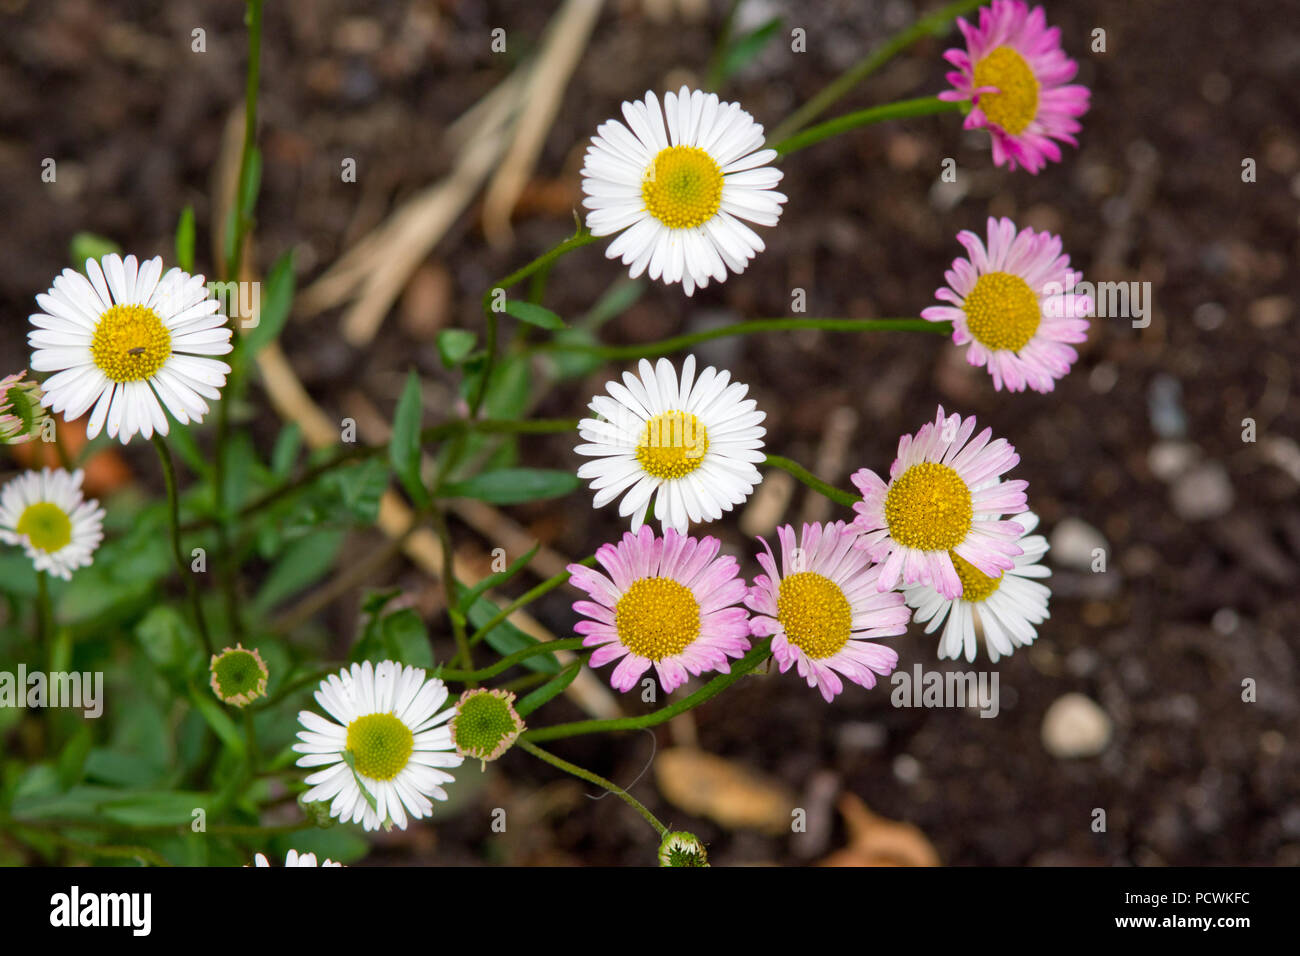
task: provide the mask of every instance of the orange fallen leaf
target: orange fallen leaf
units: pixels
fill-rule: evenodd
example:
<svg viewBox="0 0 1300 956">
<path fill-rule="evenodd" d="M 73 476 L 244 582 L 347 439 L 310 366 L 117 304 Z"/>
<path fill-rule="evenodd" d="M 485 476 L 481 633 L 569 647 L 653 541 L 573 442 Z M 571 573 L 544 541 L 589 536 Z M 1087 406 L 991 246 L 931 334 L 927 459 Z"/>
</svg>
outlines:
<svg viewBox="0 0 1300 956">
<path fill-rule="evenodd" d="M 731 761 L 687 745 L 661 750 L 654 760 L 655 777 L 660 792 L 670 803 L 689 814 L 710 819 L 729 829 L 752 829 L 776 835 L 789 831 L 795 799 L 784 787 Z"/>
<path fill-rule="evenodd" d="M 937 851 L 921 830 L 912 824 L 889 820 L 874 813 L 853 793 L 843 793 L 837 804 L 849 832 L 849 845 L 820 861 L 822 866 L 939 866 L 940 862 Z"/>
</svg>

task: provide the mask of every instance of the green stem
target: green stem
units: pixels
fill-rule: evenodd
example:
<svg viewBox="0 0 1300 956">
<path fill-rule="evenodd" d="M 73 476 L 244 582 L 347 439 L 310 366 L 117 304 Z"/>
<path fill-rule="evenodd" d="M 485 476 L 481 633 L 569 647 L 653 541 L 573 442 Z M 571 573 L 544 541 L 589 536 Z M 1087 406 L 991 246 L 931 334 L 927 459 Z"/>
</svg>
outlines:
<svg viewBox="0 0 1300 956">
<path fill-rule="evenodd" d="M 475 646 L 484 639 L 491 630 L 498 626 L 517 610 L 548 593 L 570 579 L 570 572 L 565 570 L 540 583 L 503 608 L 474 632 L 469 640 L 470 646 Z M 584 558 L 577 563 L 590 567 L 595 563 L 595 555 Z"/>
<path fill-rule="evenodd" d="M 674 703 L 638 717 L 578 721 L 527 730 L 520 738 L 520 743 L 544 741 L 591 733 L 635 730 L 663 723 L 707 701 L 759 666 L 770 655 L 770 639 L 765 638 L 758 643 L 740 660 L 732 664 L 730 672 L 718 675 L 692 694 Z"/>
<path fill-rule="evenodd" d="M 442 576 L 448 615 L 451 621 L 457 650 L 456 660 L 463 660 L 470 669 L 470 673 L 462 678 L 469 688 L 477 687 L 477 679 L 473 673 L 473 663 L 471 646 L 468 641 L 464 615 L 458 609 L 459 600 L 454 569 L 454 552 L 447 522 L 442 510 L 435 507 L 430 510 L 435 531 L 440 542 L 442 558 Z"/>
<path fill-rule="evenodd" d="M 539 759 L 581 779 L 599 786 L 616 795 L 639 813 L 656 831 L 661 838 L 668 829 L 655 817 L 653 813 L 627 791 L 608 780 L 594 773 L 562 759 L 538 747 L 521 737 L 517 742 L 519 747 Z"/>
<path fill-rule="evenodd" d="M 197 586 L 190 568 L 184 558 L 181 546 L 179 512 L 179 498 L 175 471 L 170 452 L 162 435 L 155 432 L 152 439 L 160 460 L 168 497 L 172 551 L 175 562 L 186 588 L 192 605 L 198 629 L 208 654 L 213 654 L 214 648 L 207 627 Z"/>
<path fill-rule="evenodd" d="M 224 396 L 217 409 L 213 480 L 217 519 L 217 540 L 218 548 L 217 571 L 224 599 L 228 624 L 236 637 L 241 638 L 244 631 L 236 565 L 232 549 L 226 509 L 226 463 L 230 426 L 230 407 L 238 393 L 241 368 L 242 335 L 234 336 L 231 354 L 228 359 L 231 369 Z M 251 228 L 251 216 L 244 206 L 244 198 L 249 189 L 256 140 L 263 0 L 247 0 L 248 54 L 245 82 L 244 132 L 235 202 L 234 235 L 230 260 L 225 263 L 226 281 L 239 281 L 247 237 Z"/>
<path fill-rule="evenodd" d="M 247 0 L 248 46 L 248 62 L 246 67 L 244 133 L 236 199 L 235 232 L 231 261 L 226 263 L 226 279 L 238 279 L 246 239 L 251 223 L 242 206 L 243 199 L 248 187 L 248 178 L 251 174 L 252 156 L 256 140 L 263 0 Z"/>
<path fill-rule="evenodd" d="M 939 334 L 951 334 L 951 324 L 943 322 L 932 322 L 917 318 L 854 319 L 844 318 L 795 318 L 787 317 L 750 320 L 688 334 L 679 335 L 651 343 L 616 346 L 587 345 L 575 343 L 553 342 L 538 347 L 538 351 L 554 351 L 577 352 L 594 355 L 606 360 L 621 360 L 670 354 L 709 340 L 754 333 L 815 329 L 843 333 L 885 331 L 915 331 Z"/>
<path fill-rule="evenodd" d="M 583 646 L 583 638 L 567 638 L 557 640 L 543 641 L 530 645 L 510 654 L 493 664 L 479 670 L 467 670 L 445 669 L 440 672 L 441 679 L 459 682 L 468 684 L 488 679 L 509 669 L 526 659 L 539 654 L 563 650 L 580 650 Z"/>
<path fill-rule="evenodd" d="M 801 465 L 791 459 L 781 456 L 769 454 L 765 456 L 764 464 L 785 471 L 818 493 L 838 504 L 850 506 L 861 500 L 861 496 L 838 488 L 818 478 Z"/>
<path fill-rule="evenodd" d="M 38 647 L 40 654 L 48 659 L 53 655 L 52 639 L 52 613 L 48 583 L 48 573 L 41 569 L 37 574 L 38 591 L 37 596 L 37 625 Z"/>
<path fill-rule="evenodd" d="M 494 306 L 498 290 L 504 291 L 541 269 L 548 268 L 558 259 L 569 252 L 597 241 L 581 224 L 576 234 L 565 240 L 523 267 L 491 285 L 486 291 L 482 300 L 482 307 L 487 323 L 487 329 L 485 346 L 486 362 L 469 406 L 471 419 L 476 417 L 486 395 L 496 358 L 498 326 L 498 313 Z"/>
<path fill-rule="evenodd" d="M 878 122 L 923 116 L 946 112 L 958 112 L 963 104 L 956 102 L 946 102 L 932 96 L 896 102 L 854 112 L 827 121 L 807 129 L 777 143 L 772 147 L 779 155 L 784 156 L 844 132 Z"/>
<path fill-rule="evenodd" d="M 873 50 L 821 90 L 774 129 L 769 138 L 769 143 L 778 143 L 804 128 L 868 76 L 875 72 L 897 55 L 924 37 L 943 32 L 955 18 L 980 6 L 988 0 L 958 0 L 917 21 L 911 26 L 895 35 Z"/>
</svg>

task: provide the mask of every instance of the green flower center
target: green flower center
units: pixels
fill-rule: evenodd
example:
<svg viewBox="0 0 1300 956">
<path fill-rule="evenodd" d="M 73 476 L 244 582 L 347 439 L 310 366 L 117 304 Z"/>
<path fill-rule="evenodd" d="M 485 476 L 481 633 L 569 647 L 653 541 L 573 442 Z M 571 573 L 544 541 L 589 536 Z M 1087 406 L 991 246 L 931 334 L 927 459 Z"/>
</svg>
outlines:
<svg viewBox="0 0 1300 956">
<path fill-rule="evenodd" d="M 69 515 L 59 506 L 51 502 L 37 502 L 27 507 L 21 515 L 16 527 L 17 534 L 25 535 L 34 548 L 50 553 L 57 552 L 68 545 L 72 538 L 72 527 Z"/>
<path fill-rule="evenodd" d="M 392 714 L 378 713 L 361 716 L 350 723 L 347 730 L 346 746 L 353 756 L 356 771 L 364 776 L 381 781 L 391 780 L 406 766 L 413 751 L 413 733 L 402 721 Z"/>
<path fill-rule="evenodd" d="M 241 649 L 232 649 L 221 654 L 212 665 L 212 673 L 219 697 L 228 702 L 237 698 L 247 700 L 260 696 L 265 688 L 266 673 L 258 657 L 252 651 Z"/>
<path fill-rule="evenodd" d="M 482 760 L 491 759 L 500 746 L 516 734 L 520 726 L 519 720 L 508 700 L 502 696 L 485 691 L 468 695 L 459 703 L 453 731 L 454 741 L 459 751 Z"/>
</svg>

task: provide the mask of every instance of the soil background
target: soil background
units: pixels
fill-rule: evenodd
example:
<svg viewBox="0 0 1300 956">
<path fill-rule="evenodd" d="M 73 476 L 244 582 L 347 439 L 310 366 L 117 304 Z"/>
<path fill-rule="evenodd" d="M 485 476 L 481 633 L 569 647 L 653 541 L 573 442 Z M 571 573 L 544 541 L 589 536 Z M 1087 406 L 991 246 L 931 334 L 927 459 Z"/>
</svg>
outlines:
<svg viewBox="0 0 1300 956">
<path fill-rule="evenodd" d="M 655 736 L 658 749 L 695 745 L 790 793 L 809 814 L 809 832 L 775 836 L 686 813 L 661 796 L 662 768 L 644 773 L 633 791 L 671 825 L 699 833 L 717 864 L 810 862 L 846 845 L 851 835 L 835 801 L 851 793 L 884 818 L 918 826 L 946 864 L 1300 864 L 1300 613 L 1300 409 L 1293 398 L 1300 351 L 1294 299 L 1300 246 L 1300 3 L 1103 0 L 1046 5 L 1093 96 L 1078 148 L 1037 176 L 993 168 L 984 134 L 965 134 L 952 114 L 867 128 L 805 150 L 785 162 L 786 214 L 746 273 L 687 297 L 656 284 L 600 334 L 606 342 L 635 343 L 742 318 L 789 315 L 793 288 L 806 290 L 808 316 L 911 316 L 927 305 L 959 248 L 953 236 L 996 215 L 1059 233 L 1085 279 L 1150 282 L 1151 325 L 1099 317 L 1073 371 L 1050 395 L 1001 393 L 944 338 L 899 334 L 834 338 L 814 331 L 715 342 L 697 354 L 731 369 L 767 413 L 767 445 L 844 487 L 858 466 L 887 471 L 898 437 L 933 417 L 936 403 L 973 415 L 1016 444 L 1033 506 L 1053 540 L 1052 616 L 1034 645 L 1000 662 L 1001 713 L 893 708 L 887 682 L 870 692 L 852 686 L 830 706 L 792 674 L 751 678 Z M 80 229 L 111 237 L 132 252 L 169 259 L 179 209 L 193 203 L 200 227 L 200 269 L 211 272 L 212 167 L 243 82 L 242 3 L 0 0 L 0 326 L 0 368 L 23 367 L 26 318 Z M 260 133 L 266 161 L 253 257 L 259 271 L 293 247 L 302 288 L 403 201 L 448 171 L 445 129 L 535 47 L 555 6 L 539 3 L 277 0 L 266 5 Z M 691 3 L 663 18 L 657 4 L 610 0 L 573 77 L 504 247 L 485 242 L 477 202 L 437 246 L 367 350 L 342 343 L 336 312 L 289 323 L 283 345 L 313 398 L 339 418 L 370 406 L 388 417 L 412 361 L 429 382 L 429 423 L 451 412 L 452 386 L 432 342 L 441 326 L 478 327 L 482 289 L 571 232 L 587 137 L 629 97 L 700 81 L 727 11 L 723 3 Z M 381 836 L 371 862 L 647 864 L 653 850 L 643 823 L 615 799 L 600 800 L 518 752 L 487 772 L 444 822 Z M 770 128 L 868 49 L 917 15 L 910 2 L 752 2 L 746 23 L 768 11 L 807 31 L 807 53 L 790 53 L 786 32 L 722 90 Z M 556 504 L 507 510 L 539 540 L 574 559 L 622 532 L 613 509 L 594 513 L 585 491 Z M 949 37 L 922 42 L 844 99 L 831 114 L 941 90 Z M 1042 723 L 1050 704 L 1077 691 L 1107 713 L 1112 730 L 1099 756 L 1060 760 L 1043 746 Z M 581 315 L 622 272 L 593 245 L 556 266 L 546 302 L 563 315 Z M 645 734 L 557 742 L 555 751 L 620 782 L 638 779 L 651 749 Z M 536 414 L 576 418 L 614 368 L 549 392 Z M 377 578 L 416 591 L 436 628 L 439 585 L 397 560 Z M 902 670 L 939 669 L 934 640 L 915 625 L 896 645 Z M 529 465 L 574 468 L 573 439 L 558 435 L 521 446 Z M 796 490 L 761 523 L 842 517 Z M 327 607 L 316 621 L 346 643 L 356 624 L 361 590 Z M 570 593 L 556 592 L 534 610 L 559 635 L 571 634 Z M 253 386 L 257 413 L 241 421 L 267 450 L 280 424 Z M 752 543 L 734 517 L 709 527 L 735 555 L 751 555 Z M 156 481 L 148 450 L 131 445 L 123 459 L 146 485 Z M 453 532 L 471 557 L 494 546 L 458 524 Z M 525 822 L 494 835 L 487 824 L 494 806 Z M 546 708 L 545 722 L 584 716 L 566 699 Z M 1104 575 L 1089 568 L 1096 537 L 1108 553 Z M 943 158 L 957 160 L 958 183 L 938 184 Z M 40 182 L 42 158 L 58 159 L 58 183 Z M 507 29 L 508 53 L 489 51 L 492 28 Z M 340 182 L 342 158 L 357 159 L 358 182 Z M 207 52 L 191 52 L 191 30 L 206 29 Z M 1094 29 L 1105 30 L 1105 53 L 1090 50 Z M 1255 182 L 1243 182 L 1243 160 L 1254 160 Z"/>
</svg>

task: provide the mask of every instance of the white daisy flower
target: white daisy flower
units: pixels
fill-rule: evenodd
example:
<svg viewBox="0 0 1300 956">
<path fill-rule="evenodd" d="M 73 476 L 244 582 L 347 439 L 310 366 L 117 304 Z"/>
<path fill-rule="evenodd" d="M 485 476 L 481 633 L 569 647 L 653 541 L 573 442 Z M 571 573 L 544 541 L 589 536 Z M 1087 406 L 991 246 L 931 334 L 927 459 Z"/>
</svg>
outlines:
<svg viewBox="0 0 1300 956">
<path fill-rule="evenodd" d="M 678 94 L 664 93 L 662 111 L 655 93 L 647 91 L 644 100 L 621 104 L 626 124 L 612 119 L 599 126 L 587 151 L 582 173 L 588 229 L 597 237 L 621 233 L 605 251 L 608 258 L 621 258 L 634 278 L 647 271 L 651 279 L 682 283 L 687 296 L 713 279 L 724 282 L 729 270 L 739 275 L 765 243 L 743 220 L 763 226 L 775 226 L 787 197 L 774 189 L 784 174 L 769 165 L 777 156 L 775 150 L 762 148 L 765 131 L 738 104 L 720 102 L 717 96 L 682 87 Z"/>
<path fill-rule="evenodd" d="M 125 444 L 135 435 L 168 434 L 169 424 L 163 405 L 179 423 L 200 422 L 209 410 L 205 400 L 218 400 L 231 366 L 210 356 L 230 353 L 232 333 L 216 299 L 210 298 L 203 275 L 191 276 L 176 267 L 163 274 L 159 256 L 137 265 L 136 257 L 107 254 L 100 263 L 89 258 L 85 265 L 88 277 L 66 268 L 47 293 L 35 297 L 42 311 L 29 317 L 35 329 L 28 334 L 32 370 L 56 373 L 43 383 L 43 404 L 73 421 L 92 409 L 86 435 L 93 440 L 107 425 L 107 433 Z"/>
<path fill-rule="evenodd" d="M 314 697 L 338 724 L 307 710 L 298 715 L 303 728 L 292 750 L 305 755 L 297 761 L 298 767 L 325 767 L 304 780 L 312 788 L 301 798 L 306 802 L 331 801 L 330 815 L 346 822 L 361 823 L 367 831 L 394 824 L 405 830 L 408 814 L 417 820 L 432 813 L 431 798 L 446 801 L 447 795 L 442 786 L 455 778 L 443 769 L 461 766 L 447 722 L 456 714 L 454 706 L 439 711 L 449 696 L 442 679 L 427 679 L 424 670 L 385 660 L 373 666 L 370 662 L 352 665 L 322 682 Z"/>
<path fill-rule="evenodd" d="M 102 524 L 105 513 L 96 500 L 84 500 L 81 486 L 85 472 L 46 468 L 40 472 L 29 471 L 10 481 L 0 492 L 0 540 L 12 545 L 21 545 L 38 571 L 46 571 L 57 577 L 70 580 L 73 570 L 93 564 L 93 555 L 103 538 Z"/>
<path fill-rule="evenodd" d="M 944 598 L 933 586 L 920 584 L 903 587 L 903 594 L 908 604 L 916 609 L 915 621 L 929 621 L 926 633 L 932 633 L 947 621 L 939 642 L 939 659 L 955 659 L 964 655 L 968 663 L 975 660 L 977 649 L 977 632 L 982 631 L 990 661 L 995 663 L 1003 656 L 1010 656 L 1016 648 L 1031 644 L 1037 636 L 1036 626 L 1049 618 L 1048 604 L 1050 588 L 1031 579 L 1049 577 L 1052 571 L 1041 562 L 1049 547 L 1045 536 L 1029 534 L 1040 521 L 1034 513 L 1024 512 L 1015 517 L 1026 533 L 1018 542 L 1024 552 L 1014 558 L 1014 566 L 992 578 L 954 554 L 953 562 L 963 586 L 962 595 L 955 599 Z"/>
<path fill-rule="evenodd" d="M 315 853 L 299 854 L 297 850 L 291 848 L 287 854 L 284 867 L 317 867 L 318 863 Z M 255 856 L 255 868 L 270 868 L 271 865 L 265 855 L 258 852 Z M 343 867 L 341 863 L 331 861 L 327 857 L 319 866 L 324 867 Z"/>
<path fill-rule="evenodd" d="M 595 396 L 588 406 L 597 416 L 578 423 L 582 443 L 574 451 L 596 459 L 581 466 L 577 473 L 595 492 L 594 507 L 599 508 L 623 494 L 618 513 L 632 517 L 632 531 L 640 530 L 656 491 L 655 512 L 664 529 L 673 528 L 684 535 L 692 522 L 714 521 L 746 499 L 762 479 L 755 465 L 764 460 L 761 423 L 765 418 L 753 399 L 744 399 L 749 386 L 730 381 L 730 373 L 707 367 L 696 379 L 694 355 L 684 359 L 680 381 L 671 362 L 661 357 L 656 367 L 643 358 L 639 364 L 640 377 L 625 371 L 622 383 L 607 382 L 608 395 Z"/>
</svg>

